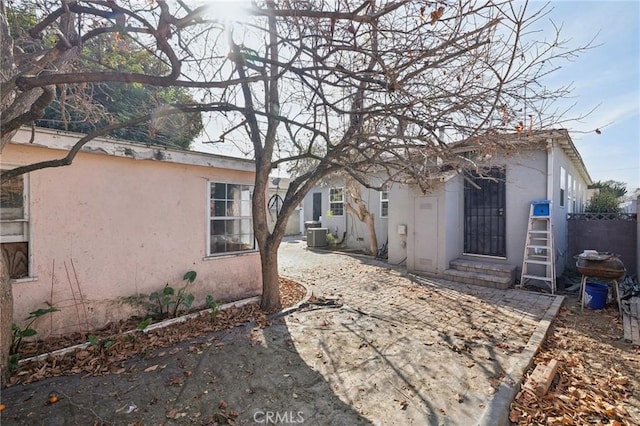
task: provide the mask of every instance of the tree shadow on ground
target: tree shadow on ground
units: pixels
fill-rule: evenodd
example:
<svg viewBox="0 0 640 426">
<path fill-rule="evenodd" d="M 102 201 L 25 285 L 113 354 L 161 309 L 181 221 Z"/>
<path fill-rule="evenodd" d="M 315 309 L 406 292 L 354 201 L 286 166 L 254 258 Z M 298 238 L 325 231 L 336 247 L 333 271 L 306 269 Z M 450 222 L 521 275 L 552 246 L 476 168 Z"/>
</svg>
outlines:
<svg viewBox="0 0 640 426">
<path fill-rule="evenodd" d="M 316 265 L 310 255 L 297 258 L 301 268 L 287 267 L 287 273 L 311 287 L 315 295 L 343 305 L 342 309 L 330 315 L 321 311 L 313 321 L 307 316 L 300 322 L 301 332 L 291 328 L 292 335 L 303 334 L 309 343 L 301 351 L 317 345 L 318 356 L 329 360 L 329 366 L 312 366 L 320 370 L 341 398 L 354 407 L 376 407 L 374 418 L 378 421 L 386 414 L 389 421 L 416 422 L 423 424 L 472 424 L 484 415 L 496 415 L 494 406 L 488 407 L 496 391 L 505 387 L 512 387 L 521 377 L 527 361 L 533 354 L 531 347 L 540 335 L 540 323 L 556 298 L 514 290 L 497 290 L 408 275 L 402 268 L 390 268 L 386 263 L 359 256 L 315 256 L 327 261 Z M 314 330 L 305 324 L 321 323 L 321 318 L 329 325 Z M 301 353 L 310 365 L 314 353 Z"/>
<path fill-rule="evenodd" d="M 284 321 L 275 319 L 273 324 L 262 329 L 253 324 L 182 343 L 173 347 L 158 350 L 144 358 L 137 357 L 126 361 L 126 370 L 123 374 L 94 377 L 72 376 L 52 378 L 26 385 L 18 385 L 2 391 L 2 402 L 8 407 L 1 415 L 6 424 L 27 425 L 124 424 L 196 424 L 224 424 L 229 419 L 234 424 L 296 423 L 313 424 L 346 424 L 353 425 L 370 423 L 338 398 L 321 375 L 308 367 L 297 351 Z M 60 398 L 54 405 L 47 403 L 51 391 L 57 392 Z"/>
</svg>

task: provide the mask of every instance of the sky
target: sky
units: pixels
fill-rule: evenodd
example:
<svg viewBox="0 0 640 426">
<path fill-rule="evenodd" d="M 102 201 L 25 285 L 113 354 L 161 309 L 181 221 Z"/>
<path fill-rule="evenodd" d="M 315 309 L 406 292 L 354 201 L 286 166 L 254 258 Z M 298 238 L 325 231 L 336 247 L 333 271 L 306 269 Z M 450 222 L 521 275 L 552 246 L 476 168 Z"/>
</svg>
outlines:
<svg viewBox="0 0 640 426">
<path fill-rule="evenodd" d="M 640 0 L 617 1 L 613 0 L 586 1 L 581 0 L 556 0 L 550 2 L 551 12 L 545 18 L 548 25 L 551 20 L 558 26 L 562 26 L 562 38 L 569 40 L 569 47 L 585 45 L 593 40 L 593 47 L 582 54 L 572 62 L 563 64 L 561 69 L 549 78 L 548 84 L 552 86 L 573 83 L 571 98 L 566 100 L 566 106 L 575 104 L 567 117 L 576 117 L 593 110 L 588 116 L 581 120 L 568 122 L 562 125 L 570 131 L 571 138 L 581 155 L 591 177 L 595 181 L 615 180 L 626 183 L 629 194 L 640 187 Z M 204 145 L 197 141 L 192 149 L 226 155 L 238 155 L 231 147 Z M 546 2 L 533 0 L 530 7 L 542 7 Z M 219 0 L 220 4 L 233 2 Z M 602 134 L 596 134 L 595 129 L 599 129 Z"/>
<path fill-rule="evenodd" d="M 573 141 L 581 155 L 591 177 L 595 181 L 615 180 L 627 183 L 628 193 L 640 187 L 640 1 L 590 1 L 565 0 L 550 2 L 553 9 L 549 17 L 558 23 L 563 23 L 563 34 L 577 44 L 587 43 L 595 36 L 595 47 L 584 53 L 574 62 L 563 67 L 554 78 L 560 81 L 573 81 L 575 87 L 570 103 L 577 103 L 575 112 L 586 112 L 597 106 L 596 110 L 580 122 L 566 123 Z M 594 128 L 600 128 L 601 134 L 596 134 Z"/>
</svg>

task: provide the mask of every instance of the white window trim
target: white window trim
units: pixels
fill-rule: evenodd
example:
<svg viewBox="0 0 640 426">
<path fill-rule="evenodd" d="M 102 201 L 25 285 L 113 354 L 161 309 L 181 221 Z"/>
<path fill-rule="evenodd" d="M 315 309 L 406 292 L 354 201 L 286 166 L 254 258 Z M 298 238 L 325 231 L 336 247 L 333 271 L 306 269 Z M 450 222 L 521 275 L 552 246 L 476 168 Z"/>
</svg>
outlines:
<svg viewBox="0 0 640 426">
<path fill-rule="evenodd" d="M 567 209 L 568 213 L 574 213 L 573 194 L 573 187 L 574 183 L 572 175 L 569 173 L 567 173 Z"/>
<path fill-rule="evenodd" d="M 211 253 L 211 221 L 217 219 L 227 219 L 231 217 L 211 216 L 211 185 L 215 183 L 230 185 L 241 185 L 250 187 L 252 196 L 255 190 L 255 186 L 251 183 L 242 183 L 223 180 L 218 180 L 208 179 L 205 187 L 206 189 L 205 200 L 206 234 L 206 242 L 204 259 L 218 258 L 225 257 L 237 256 L 254 253 L 258 252 L 257 242 L 255 239 L 255 232 L 253 228 L 253 216 L 246 216 L 232 217 L 235 218 L 250 218 L 252 222 L 252 233 L 254 236 L 253 249 L 215 253 Z"/>
<path fill-rule="evenodd" d="M 0 243 L 29 242 L 30 240 L 30 212 L 29 199 L 30 201 L 29 192 L 29 174 L 28 173 L 21 175 L 23 179 L 23 219 L 1 220 L 1 222 L 14 223 L 19 223 L 21 222 L 26 224 L 26 232 L 23 231 L 22 236 L 10 236 L 4 237 L 0 236 Z M 9 170 L 19 166 L 17 165 L 2 164 L 2 170 Z"/>
<path fill-rule="evenodd" d="M 345 212 L 345 194 L 344 187 L 334 187 L 329 189 L 329 213 L 330 211 L 332 217 L 343 217 Z M 334 190 L 340 190 L 341 192 L 341 201 L 332 201 L 331 192 Z M 335 214 L 333 213 L 332 204 L 342 204 L 342 214 Z"/>
<path fill-rule="evenodd" d="M 380 193 L 380 218 L 388 218 L 389 206 L 389 190 L 387 189 L 383 189 Z M 383 213 L 383 207 L 385 201 L 387 204 L 387 213 L 385 216 Z M 386 198 L 382 198 L 384 193 L 386 193 Z"/>
<path fill-rule="evenodd" d="M 566 185 L 566 181 L 567 177 L 566 174 L 566 170 L 561 165 L 560 169 L 560 173 L 559 194 L 559 207 L 562 208 L 566 208 L 566 203 L 565 201 L 567 196 Z"/>
<path fill-rule="evenodd" d="M 9 220 L 5 222 L 22 222 L 26 224 L 26 233 L 23 229 L 23 236 L 12 236 L 4 237 L 0 236 L 0 243 L 27 242 L 28 260 L 28 275 L 22 278 L 14 279 L 9 280 L 13 283 L 27 282 L 34 281 L 38 279 L 33 270 L 34 263 L 33 259 L 32 242 L 32 228 L 30 220 L 30 173 L 25 173 L 21 175 L 23 179 L 23 219 Z M 20 164 L 10 163 L 3 163 L 0 170 L 9 170 L 21 166 Z"/>
</svg>

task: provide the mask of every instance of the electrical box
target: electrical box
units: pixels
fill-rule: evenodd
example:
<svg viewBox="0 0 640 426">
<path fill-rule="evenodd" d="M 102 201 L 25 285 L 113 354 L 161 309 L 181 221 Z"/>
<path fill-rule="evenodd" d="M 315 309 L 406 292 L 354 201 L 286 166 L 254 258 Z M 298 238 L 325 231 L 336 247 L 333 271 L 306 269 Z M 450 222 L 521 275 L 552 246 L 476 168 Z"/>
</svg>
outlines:
<svg viewBox="0 0 640 426">
<path fill-rule="evenodd" d="M 406 235 L 407 233 L 407 225 L 401 224 L 402 225 L 398 225 L 397 232 L 400 235 Z"/>
<path fill-rule="evenodd" d="M 328 228 L 308 228 L 307 231 L 307 247 L 325 247 L 328 245 L 326 236 L 328 231 Z"/>
</svg>

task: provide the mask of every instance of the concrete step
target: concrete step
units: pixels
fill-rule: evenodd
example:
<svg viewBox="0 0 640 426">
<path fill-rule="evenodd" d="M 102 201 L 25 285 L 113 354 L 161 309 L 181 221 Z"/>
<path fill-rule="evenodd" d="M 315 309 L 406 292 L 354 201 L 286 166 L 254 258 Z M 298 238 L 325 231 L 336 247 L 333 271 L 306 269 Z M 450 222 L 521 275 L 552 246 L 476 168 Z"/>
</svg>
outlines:
<svg viewBox="0 0 640 426">
<path fill-rule="evenodd" d="M 454 269 L 448 269 L 443 272 L 444 278 L 451 281 L 499 289 L 506 289 L 511 287 L 514 283 L 514 278 L 487 274 L 477 272 Z"/>
<path fill-rule="evenodd" d="M 457 259 L 450 262 L 450 269 L 464 271 L 473 272 L 486 275 L 490 275 L 509 279 L 513 282 L 515 282 L 516 274 L 516 267 L 517 266 L 485 262 L 474 261 L 463 259 Z"/>
</svg>

